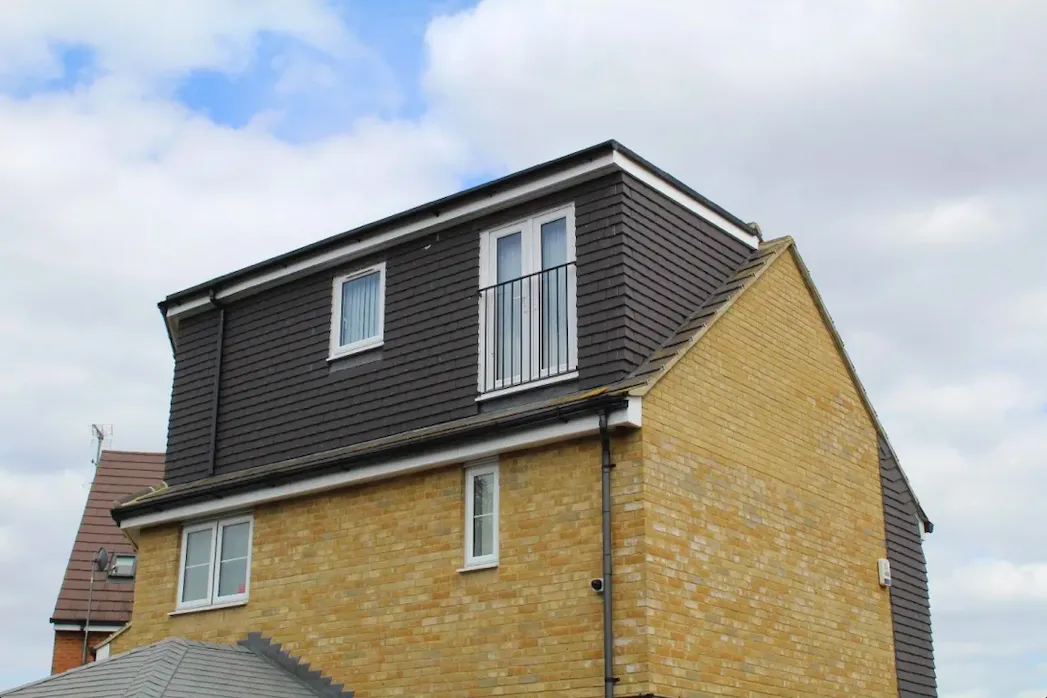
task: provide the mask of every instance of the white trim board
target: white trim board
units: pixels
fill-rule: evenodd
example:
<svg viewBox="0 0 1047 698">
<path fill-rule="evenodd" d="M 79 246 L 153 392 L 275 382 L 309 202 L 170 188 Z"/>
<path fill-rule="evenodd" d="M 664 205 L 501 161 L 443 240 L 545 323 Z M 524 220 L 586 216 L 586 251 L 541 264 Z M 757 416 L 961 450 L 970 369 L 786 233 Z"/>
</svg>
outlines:
<svg viewBox="0 0 1047 698">
<path fill-rule="evenodd" d="M 500 192 L 480 201 L 471 202 L 436 213 L 431 219 L 412 222 L 373 236 L 351 241 L 272 271 L 257 274 L 220 289 L 214 297 L 219 300 L 230 300 L 263 290 L 302 275 L 367 255 L 390 246 L 412 236 L 425 234 L 470 220 L 486 213 L 563 189 L 615 170 L 613 155 L 609 154 L 555 174 Z M 198 297 L 167 308 L 167 318 L 171 319 L 210 307 L 210 301 L 207 291 L 201 291 Z"/>
<path fill-rule="evenodd" d="M 614 163 L 625 172 L 693 212 L 754 249 L 758 249 L 760 242 L 759 237 L 750 229 L 739 227 L 671 183 L 617 150 L 613 155 Z"/>
<path fill-rule="evenodd" d="M 462 223 L 493 211 L 543 196 L 614 171 L 626 172 L 755 249 L 759 247 L 759 239 L 753 231 L 736 225 L 664 177 L 620 151 L 613 151 L 590 161 L 505 190 L 478 201 L 474 201 L 435 212 L 429 217 L 393 228 L 382 233 L 351 240 L 270 271 L 258 272 L 216 290 L 215 299 L 228 301 L 249 295 L 313 272 L 368 255 L 408 239 Z M 198 296 L 167 308 L 166 315 L 169 322 L 211 307 L 208 291 L 201 290 Z"/>
<path fill-rule="evenodd" d="M 89 627 L 89 632 L 115 632 L 126 625 L 122 623 L 91 623 Z M 72 631 L 81 633 L 85 630 L 83 623 L 57 622 L 53 623 L 54 631 Z"/>
<path fill-rule="evenodd" d="M 452 464 L 468 462 L 523 448 L 528 448 L 599 433 L 599 415 L 592 414 L 527 430 L 500 435 L 462 445 L 429 450 L 350 470 L 323 475 L 273 487 L 266 487 L 202 502 L 177 506 L 167 510 L 135 516 L 124 520 L 119 526 L 135 540 L 139 530 L 145 527 L 208 516 L 215 516 L 276 501 L 309 495 L 334 489 L 393 477 Z M 629 396 L 627 407 L 610 413 L 608 421 L 610 427 L 641 427 L 642 398 Z"/>
</svg>

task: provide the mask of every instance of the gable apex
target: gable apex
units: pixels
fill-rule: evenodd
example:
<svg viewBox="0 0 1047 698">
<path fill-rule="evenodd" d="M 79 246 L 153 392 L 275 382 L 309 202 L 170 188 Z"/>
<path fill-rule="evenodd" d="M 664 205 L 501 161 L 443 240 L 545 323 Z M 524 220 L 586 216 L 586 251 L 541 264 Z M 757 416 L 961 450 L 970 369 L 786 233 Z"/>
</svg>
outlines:
<svg viewBox="0 0 1047 698">
<path fill-rule="evenodd" d="M 622 383 L 631 396 L 645 396 L 708 332 L 762 276 L 769 269 L 788 252 L 795 265 L 866 411 L 884 445 L 897 464 L 899 459 L 888 438 L 886 432 L 847 352 L 843 341 L 792 238 L 787 236 L 763 243 L 735 273 L 700 307 L 683 323 L 674 334 Z M 928 532 L 933 531 L 933 525 L 920 503 L 899 463 L 898 470 L 912 498 L 920 518 Z"/>
</svg>

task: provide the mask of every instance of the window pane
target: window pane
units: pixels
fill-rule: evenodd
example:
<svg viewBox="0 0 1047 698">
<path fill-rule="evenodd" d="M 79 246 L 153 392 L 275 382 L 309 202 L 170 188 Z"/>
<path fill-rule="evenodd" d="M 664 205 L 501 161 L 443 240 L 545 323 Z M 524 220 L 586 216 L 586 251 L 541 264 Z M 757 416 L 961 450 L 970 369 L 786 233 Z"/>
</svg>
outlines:
<svg viewBox="0 0 1047 698">
<path fill-rule="evenodd" d="M 211 530 L 202 530 L 194 532 L 188 534 L 186 540 L 187 549 L 185 558 L 187 567 L 205 564 L 209 564 L 212 557 L 211 550 Z"/>
<path fill-rule="evenodd" d="M 521 375 L 524 339 L 523 314 L 523 299 L 524 281 L 519 280 L 522 274 L 522 233 L 514 233 L 497 239 L 497 282 L 501 285 L 496 288 L 495 304 L 496 323 L 495 336 L 496 378 L 500 381 L 510 380 Z"/>
<path fill-rule="evenodd" d="M 519 232 L 497 238 L 497 273 L 496 284 L 522 277 L 522 256 L 521 252 L 522 236 Z"/>
<path fill-rule="evenodd" d="M 567 258 L 566 217 L 542 224 L 541 231 L 542 270 L 566 264 Z"/>
<path fill-rule="evenodd" d="M 494 553 L 494 517 L 492 513 L 488 515 L 478 516 L 473 518 L 473 546 L 472 555 L 476 557 L 490 555 Z"/>
<path fill-rule="evenodd" d="M 246 558 L 248 554 L 248 545 L 250 526 L 251 525 L 247 522 L 237 524 L 224 526 L 222 530 L 222 547 L 220 559 L 224 561 L 241 558 Z"/>
<path fill-rule="evenodd" d="M 208 579 L 210 575 L 210 564 L 186 568 L 183 583 L 183 588 L 182 601 L 187 602 L 207 599 L 207 591 Z"/>
<path fill-rule="evenodd" d="M 240 558 L 234 560 L 221 562 L 219 572 L 218 596 L 222 597 L 237 594 L 241 594 L 246 593 L 247 567 L 247 558 Z"/>
<path fill-rule="evenodd" d="M 186 563 L 183 580 L 182 602 L 188 602 L 208 599 L 208 583 L 211 573 L 211 542 L 212 533 L 210 529 L 189 533 L 186 538 Z"/>
<path fill-rule="evenodd" d="M 378 336 L 380 275 L 378 271 L 344 282 L 342 286 L 342 311 L 340 337 L 340 344 L 345 345 Z"/>
<path fill-rule="evenodd" d="M 494 473 L 485 473 L 485 474 L 474 476 L 473 481 L 474 490 L 473 495 L 473 513 L 474 517 L 493 513 L 494 491 Z"/>
</svg>

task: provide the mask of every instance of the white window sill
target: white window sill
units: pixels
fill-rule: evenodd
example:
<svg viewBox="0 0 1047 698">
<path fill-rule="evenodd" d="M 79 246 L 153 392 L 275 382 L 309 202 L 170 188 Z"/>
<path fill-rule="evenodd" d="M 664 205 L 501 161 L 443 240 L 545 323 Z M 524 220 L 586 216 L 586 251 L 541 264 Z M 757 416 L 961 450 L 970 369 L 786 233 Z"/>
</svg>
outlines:
<svg viewBox="0 0 1047 698">
<path fill-rule="evenodd" d="M 235 601 L 202 606 L 177 609 L 169 613 L 168 616 L 174 616 L 195 613 L 240 607 L 244 606 L 248 603 L 248 599 L 243 599 Z"/>
<path fill-rule="evenodd" d="M 377 339 L 364 343 L 340 348 L 336 351 L 332 352 L 327 359 L 328 362 L 334 361 L 356 354 L 382 347 L 384 344 L 384 339 Z"/>
<path fill-rule="evenodd" d="M 558 375 L 548 378 L 487 392 L 477 397 L 475 401 L 479 402 L 498 398 L 546 386 L 577 379 L 579 374 L 577 370 Z"/>
<path fill-rule="evenodd" d="M 457 570 L 458 573 L 465 573 L 483 570 L 493 569 L 497 568 L 499 564 L 497 560 L 492 562 L 482 563 L 466 566 Z"/>
</svg>

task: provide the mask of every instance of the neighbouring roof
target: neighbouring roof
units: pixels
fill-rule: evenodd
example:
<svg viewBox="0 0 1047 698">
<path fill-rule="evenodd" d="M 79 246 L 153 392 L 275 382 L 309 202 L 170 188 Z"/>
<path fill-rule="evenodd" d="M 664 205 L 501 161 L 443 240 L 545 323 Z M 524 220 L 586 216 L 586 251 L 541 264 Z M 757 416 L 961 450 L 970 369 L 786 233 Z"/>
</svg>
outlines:
<svg viewBox="0 0 1047 698">
<path fill-rule="evenodd" d="M 109 553 L 134 553 L 134 548 L 123 532 L 112 519 L 109 509 L 119 500 L 161 482 L 164 474 L 164 454 L 105 450 L 100 457 L 52 617 L 52 622 L 83 622 L 86 617 L 89 584 L 92 562 L 99 548 L 104 546 Z M 125 623 L 130 620 L 133 598 L 133 581 L 107 582 L 104 574 L 96 573 L 91 603 L 91 623 Z"/>
<path fill-rule="evenodd" d="M 224 496 L 230 493 L 322 475 L 332 470 L 357 467 L 402 450 L 431 446 L 440 440 L 469 438 L 493 429 L 501 431 L 567 418 L 571 415 L 603 408 L 611 403 L 647 393 L 708 331 L 778 258 L 787 252 L 791 252 L 842 357 L 864 404 L 878 431 L 890 448 L 885 432 L 848 356 L 842 341 L 790 236 L 761 243 L 728 279 L 687 318 L 670 337 L 630 374 L 619 382 L 591 390 L 444 423 L 346 447 L 162 489 L 126 501 L 113 510 L 113 516 L 120 520 L 139 514 L 189 502 Z M 930 531 L 933 526 L 913 493 L 919 514 Z"/>
<path fill-rule="evenodd" d="M 214 644 L 171 638 L 67 671 L 24 686 L 0 692 L 0 698 L 204 698 L 316 698 L 352 698 L 353 694 L 280 648 L 277 644 L 255 632 L 236 644 Z"/>
</svg>

